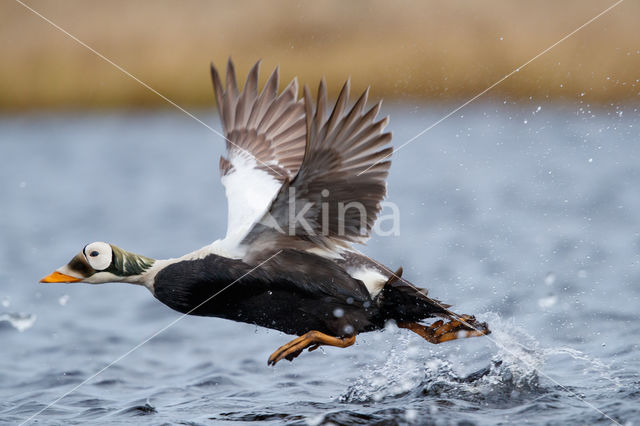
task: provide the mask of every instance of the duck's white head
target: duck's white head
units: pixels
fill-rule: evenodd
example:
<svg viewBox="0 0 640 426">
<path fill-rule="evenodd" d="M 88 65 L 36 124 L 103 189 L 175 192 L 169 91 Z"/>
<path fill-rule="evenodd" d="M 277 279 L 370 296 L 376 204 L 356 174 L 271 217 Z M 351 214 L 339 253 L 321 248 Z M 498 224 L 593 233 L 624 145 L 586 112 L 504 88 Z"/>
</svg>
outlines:
<svg viewBox="0 0 640 426">
<path fill-rule="evenodd" d="M 61 283 L 82 282 L 96 284 L 111 282 L 139 282 L 143 275 L 153 264 L 155 260 L 147 257 L 125 251 L 116 246 L 103 242 L 94 242 L 87 245 L 68 263 L 39 281 L 45 283 Z"/>
</svg>

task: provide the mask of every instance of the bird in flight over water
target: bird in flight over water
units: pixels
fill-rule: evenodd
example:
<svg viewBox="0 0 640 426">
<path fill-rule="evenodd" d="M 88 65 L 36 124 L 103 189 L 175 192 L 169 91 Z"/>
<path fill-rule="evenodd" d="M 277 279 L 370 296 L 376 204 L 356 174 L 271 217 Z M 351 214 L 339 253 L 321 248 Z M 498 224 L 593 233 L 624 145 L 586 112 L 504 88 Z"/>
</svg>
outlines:
<svg viewBox="0 0 640 426">
<path fill-rule="evenodd" d="M 278 95 L 279 71 L 275 68 L 262 91 L 258 91 L 259 61 L 250 71 L 242 91 L 238 89 L 233 62 L 229 59 L 224 86 L 216 67 L 211 66 L 213 85 L 226 140 L 226 156 L 220 158 L 220 171 L 228 202 L 228 224 L 226 236 L 198 250 L 177 258 L 158 260 L 126 251 L 114 245 L 102 242 L 89 243 L 68 263 L 41 280 L 46 283 L 65 282 L 105 283 L 122 282 L 143 285 L 160 301 L 175 310 L 187 314 L 218 317 L 257 325 L 300 336 L 274 351 L 267 361 L 270 366 L 283 359 L 292 360 L 307 348 L 311 351 L 322 345 L 345 347 L 353 345 L 357 334 L 382 329 L 389 320 L 435 344 L 463 337 L 482 336 L 490 333 L 489 328 L 472 316 L 454 314 L 447 305 L 427 296 L 427 290 L 415 286 L 402 277 L 402 268 L 394 271 L 359 252 L 352 244 L 362 243 L 369 237 L 386 193 L 386 180 L 391 163 L 391 134 L 383 132 L 389 118 L 376 120 L 381 103 L 367 109 L 368 89 L 353 103 L 349 102 L 350 81 L 345 83 L 334 105 L 329 104 L 324 80 L 319 84 L 316 102 L 305 85 L 303 99 L 298 99 L 298 86 L 296 78 Z M 432 318 L 438 319 L 427 326 L 424 321 Z"/>
</svg>

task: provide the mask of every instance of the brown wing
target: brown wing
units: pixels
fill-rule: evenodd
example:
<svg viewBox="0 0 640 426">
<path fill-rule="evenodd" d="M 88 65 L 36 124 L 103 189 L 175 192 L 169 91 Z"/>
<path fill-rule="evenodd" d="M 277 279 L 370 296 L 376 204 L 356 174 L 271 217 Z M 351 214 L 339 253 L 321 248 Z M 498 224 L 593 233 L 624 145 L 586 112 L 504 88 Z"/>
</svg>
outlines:
<svg viewBox="0 0 640 426">
<path fill-rule="evenodd" d="M 268 80 L 262 92 L 258 94 L 257 88 L 260 61 L 256 63 L 250 71 L 242 92 L 238 90 L 233 62 L 229 59 L 227 66 L 226 88 L 224 90 L 218 71 L 211 64 L 211 72 L 215 94 L 227 143 L 227 157 L 221 157 L 220 168 L 222 176 L 230 174 L 236 167 L 247 167 L 245 159 L 255 160 L 255 167 L 265 171 L 281 182 L 294 177 L 303 159 L 305 147 L 305 123 L 303 102 L 296 99 L 298 90 L 297 79 L 293 80 L 278 97 L 279 71 L 277 67 Z"/>
<path fill-rule="evenodd" d="M 347 108 L 349 93 L 349 80 L 344 86 L 331 113 L 327 116 L 326 108 L 327 102 L 326 86 L 323 80 L 318 88 L 318 100 L 314 110 L 309 89 L 305 87 L 305 102 L 307 135 L 305 156 L 294 180 L 285 183 L 271 205 L 269 211 L 247 236 L 244 243 L 249 245 L 252 253 L 285 247 L 292 247 L 300 249 L 318 248 L 334 250 L 367 240 L 381 207 L 380 202 L 386 194 L 386 180 L 391 163 L 388 159 L 393 150 L 388 145 L 391 139 L 391 133 L 382 133 L 389 119 L 375 120 L 381 104 L 377 104 L 368 110 L 364 110 L 369 90 L 364 92 L 351 108 Z"/>
</svg>

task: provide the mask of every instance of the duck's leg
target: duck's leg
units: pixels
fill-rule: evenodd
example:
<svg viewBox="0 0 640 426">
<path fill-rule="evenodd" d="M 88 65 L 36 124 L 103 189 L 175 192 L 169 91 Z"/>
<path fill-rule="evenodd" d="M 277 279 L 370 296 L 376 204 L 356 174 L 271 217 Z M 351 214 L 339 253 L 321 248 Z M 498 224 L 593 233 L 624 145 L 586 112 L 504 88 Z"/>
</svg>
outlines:
<svg viewBox="0 0 640 426">
<path fill-rule="evenodd" d="M 343 348 L 353 345 L 355 342 L 355 335 L 347 337 L 340 338 L 328 335 L 321 332 L 312 330 L 282 346 L 275 351 L 268 359 L 268 365 L 275 365 L 279 360 L 286 359 L 291 361 L 301 353 L 304 349 L 309 348 L 309 351 L 313 351 L 321 345 L 333 346 Z"/>
<path fill-rule="evenodd" d="M 398 327 L 408 329 L 419 335 L 431 343 L 436 344 L 461 338 L 480 336 L 491 334 L 486 323 L 480 323 L 476 322 L 475 317 L 467 315 L 463 315 L 456 319 L 452 319 L 449 323 L 444 323 L 441 319 L 428 326 L 413 322 L 409 323 L 398 323 Z"/>
</svg>

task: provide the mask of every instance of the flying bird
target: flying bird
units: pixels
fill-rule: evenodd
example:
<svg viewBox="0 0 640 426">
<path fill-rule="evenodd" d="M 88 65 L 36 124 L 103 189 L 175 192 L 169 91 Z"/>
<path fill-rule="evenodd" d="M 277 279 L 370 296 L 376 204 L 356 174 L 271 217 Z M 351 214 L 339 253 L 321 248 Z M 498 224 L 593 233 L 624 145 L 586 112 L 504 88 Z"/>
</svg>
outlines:
<svg viewBox="0 0 640 426">
<path fill-rule="evenodd" d="M 482 336 L 490 333 L 488 326 L 469 315 L 459 315 L 449 310 L 450 306 L 428 296 L 426 289 L 419 288 L 402 277 L 402 267 L 394 271 L 358 251 L 353 244 L 365 242 L 370 235 L 386 193 L 386 180 L 391 163 L 391 134 L 384 131 L 389 117 L 377 120 L 381 102 L 367 109 L 368 89 L 353 102 L 349 102 L 350 82 L 346 81 L 334 105 L 329 103 L 324 79 L 320 82 L 315 103 L 306 85 L 302 99 L 298 98 L 298 84 L 295 78 L 279 94 L 279 69 L 275 69 L 260 93 L 258 89 L 259 61 L 250 71 L 242 90 L 238 89 L 233 62 L 229 59 L 224 86 L 216 68 L 211 64 L 212 80 L 226 143 L 226 155 L 220 158 L 220 171 L 228 202 L 228 225 L 225 237 L 182 257 L 158 260 L 126 251 L 112 244 L 96 242 L 87 245 L 68 263 L 41 280 L 46 283 L 69 282 L 99 283 L 122 282 L 143 285 L 161 302 L 180 313 L 218 317 L 257 325 L 299 336 L 276 350 L 267 360 L 270 366 L 285 358 L 290 361 L 306 349 L 313 350 L 325 345 L 344 348 L 353 345 L 359 333 L 382 329 L 389 320 L 435 344 L 463 337 Z M 424 324 L 430 318 L 438 319 L 430 324 Z"/>
</svg>

